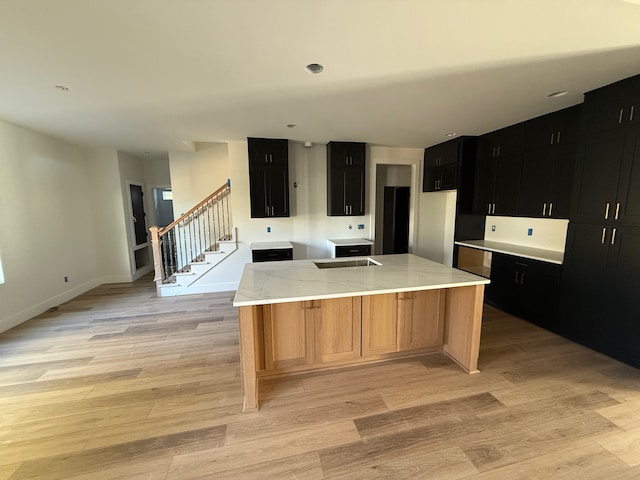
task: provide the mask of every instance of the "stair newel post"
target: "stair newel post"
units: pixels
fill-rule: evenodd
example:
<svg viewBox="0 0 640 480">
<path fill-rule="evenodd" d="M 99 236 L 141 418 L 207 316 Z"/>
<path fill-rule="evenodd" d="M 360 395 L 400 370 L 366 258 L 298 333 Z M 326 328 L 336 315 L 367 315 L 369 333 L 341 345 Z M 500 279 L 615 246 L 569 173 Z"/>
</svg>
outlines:
<svg viewBox="0 0 640 480">
<path fill-rule="evenodd" d="M 160 246 L 159 227 L 153 226 L 149 228 L 151 236 L 151 240 L 153 257 L 154 261 L 155 275 L 154 280 L 159 287 L 162 284 L 164 277 L 162 257 L 161 255 Z"/>
</svg>

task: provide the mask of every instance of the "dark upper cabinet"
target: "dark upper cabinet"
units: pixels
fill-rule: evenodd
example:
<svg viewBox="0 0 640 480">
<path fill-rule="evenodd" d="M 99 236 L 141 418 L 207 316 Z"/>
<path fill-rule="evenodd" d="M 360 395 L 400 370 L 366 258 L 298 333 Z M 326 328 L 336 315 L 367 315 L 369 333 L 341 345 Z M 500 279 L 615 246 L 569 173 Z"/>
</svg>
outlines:
<svg viewBox="0 0 640 480">
<path fill-rule="evenodd" d="M 423 192 L 458 189 L 467 191 L 472 195 L 473 185 L 472 179 L 475 162 L 475 137 L 460 137 L 425 149 L 424 156 L 423 181 Z M 470 212 L 470 202 L 468 208 Z"/>
<path fill-rule="evenodd" d="M 327 147 L 327 216 L 359 216 L 365 214 L 365 173 L 366 165 L 365 158 L 366 144 L 353 142 L 328 142 Z"/>
<path fill-rule="evenodd" d="M 495 215 L 512 216 L 517 214 L 523 151 L 523 131 L 522 124 L 519 124 L 480 136 L 477 141 L 476 176 L 475 180 L 473 213 L 480 215 Z"/>
<path fill-rule="evenodd" d="M 640 76 L 635 76 L 586 93 L 583 114 L 582 131 L 587 134 L 618 128 L 640 123 Z"/>
<path fill-rule="evenodd" d="M 524 151 L 529 152 L 540 150 L 552 149 L 563 145 L 574 144 L 578 141 L 580 122 L 581 104 L 573 107 L 568 108 L 535 118 L 524 123 Z"/>
<path fill-rule="evenodd" d="M 494 158 L 511 156 L 512 155 L 521 155 L 523 151 L 523 144 L 524 124 L 516 124 L 478 137 L 477 142 L 477 154 L 478 158 L 490 157 Z"/>
<path fill-rule="evenodd" d="M 289 217 L 288 140 L 253 138 L 248 138 L 249 176 L 251 218 L 280 217 Z"/>
<path fill-rule="evenodd" d="M 550 218 L 569 218 L 572 187 L 579 126 L 580 105 L 534 119 L 525 123 L 525 140 L 518 210 L 518 216 Z"/>
<path fill-rule="evenodd" d="M 570 220 L 582 223 L 604 222 L 627 223 L 640 223 L 640 125 L 611 130 L 589 135 L 579 147 L 575 175 L 573 201 Z"/>
</svg>

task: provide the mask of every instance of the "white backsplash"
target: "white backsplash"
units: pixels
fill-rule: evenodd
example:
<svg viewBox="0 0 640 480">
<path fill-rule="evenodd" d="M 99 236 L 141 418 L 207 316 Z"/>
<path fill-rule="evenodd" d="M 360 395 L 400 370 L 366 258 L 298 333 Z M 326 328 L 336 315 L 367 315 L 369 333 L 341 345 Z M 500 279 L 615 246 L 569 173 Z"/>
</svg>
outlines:
<svg viewBox="0 0 640 480">
<path fill-rule="evenodd" d="M 512 244 L 555 251 L 564 251 L 568 224 L 568 220 L 562 219 L 547 219 L 537 218 L 513 217 L 487 216 L 485 224 L 485 240 Z M 529 229 L 532 229 L 532 235 L 528 234 Z"/>
</svg>

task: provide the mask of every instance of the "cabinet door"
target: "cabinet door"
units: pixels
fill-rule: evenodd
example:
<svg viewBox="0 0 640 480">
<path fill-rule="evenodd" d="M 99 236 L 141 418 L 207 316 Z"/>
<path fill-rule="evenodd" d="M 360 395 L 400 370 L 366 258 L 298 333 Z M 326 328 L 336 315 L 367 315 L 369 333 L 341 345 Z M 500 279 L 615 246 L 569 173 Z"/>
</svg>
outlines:
<svg viewBox="0 0 640 480">
<path fill-rule="evenodd" d="M 554 150 L 552 160 L 553 161 L 551 191 L 550 203 L 547 207 L 547 216 L 554 218 L 568 219 L 570 215 L 576 152 L 576 144 L 572 143 L 558 145 Z M 524 180 L 524 172 L 521 180 Z"/>
<path fill-rule="evenodd" d="M 523 159 L 521 184 L 520 191 L 518 209 L 518 215 L 528 217 L 543 217 L 548 216 L 549 204 L 551 200 L 551 193 L 554 164 L 553 152 L 549 148 L 541 150 L 538 150 L 524 154 Z"/>
<path fill-rule="evenodd" d="M 329 142 L 327 145 L 327 154 L 330 163 L 335 166 L 365 166 L 365 160 L 366 144 L 358 142 Z"/>
<path fill-rule="evenodd" d="M 269 216 L 278 217 L 289 217 L 289 196 L 288 173 L 288 167 L 283 165 L 272 165 L 267 167 L 268 171 L 267 181 L 268 193 L 268 203 L 272 209 Z"/>
<path fill-rule="evenodd" d="M 291 302 L 264 306 L 265 365 L 266 370 L 282 369 L 302 365 L 310 365 L 314 363 L 314 316 L 307 313 L 312 310 L 312 302 Z"/>
<path fill-rule="evenodd" d="M 250 138 L 248 138 L 248 146 L 249 164 L 252 165 L 268 164 L 283 165 L 288 165 L 288 140 L 284 139 Z"/>
<path fill-rule="evenodd" d="M 583 108 L 583 132 L 587 134 L 604 131 L 625 126 L 631 115 L 631 98 L 630 83 L 624 80 L 585 94 L 585 100 Z"/>
<path fill-rule="evenodd" d="M 616 231 L 616 236 L 610 240 L 609 273 L 607 283 L 610 288 L 609 305 L 611 311 L 607 323 L 607 353 L 623 361 L 640 368 L 640 274 L 640 227 L 618 227 Z"/>
<path fill-rule="evenodd" d="M 249 188 L 250 198 L 251 218 L 259 218 L 268 217 L 270 214 L 269 193 L 267 185 L 268 185 L 268 167 L 265 165 L 254 165 L 249 167 Z"/>
<path fill-rule="evenodd" d="M 590 136 L 578 148 L 577 163 L 575 173 L 571 220 L 580 223 L 599 222 L 613 219 L 615 211 L 618 184 L 623 158 L 625 138 L 625 129 L 616 129 Z"/>
<path fill-rule="evenodd" d="M 607 333 L 607 318 L 610 307 L 606 285 L 607 259 L 612 230 L 610 226 L 569 223 L 562 277 L 562 324 L 559 330 L 563 335 L 597 349 L 602 346 Z"/>
<path fill-rule="evenodd" d="M 429 290 L 425 291 L 407 292 L 398 294 L 399 350 L 401 351 L 433 346 L 443 344 L 444 310 L 444 290 Z"/>
<path fill-rule="evenodd" d="M 476 174 L 474 194 L 474 214 L 481 215 L 486 215 L 491 213 L 491 207 L 494 199 L 495 173 L 495 159 L 491 157 L 484 157 L 476 159 Z"/>
<path fill-rule="evenodd" d="M 619 222 L 623 223 L 640 224 L 640 126 L 635 126 L 627 129 L 627 133 L 625 139 L 624 154 L 624 158 L 617 195 L 616 202 L 616 209 L 619 210 Z M 640 110 L 637 115 L 640 116 Z M 619 202 L 620 207 L 617 206 Z"/>
<path fill-rule="evenodd" d="M 346 190 L 347 174 L 346 167 L 330 167 L 328 172 L 327 199 L 328 215 L 333 216 L 337 216 L 346 215 Z"/>
<path fill-rule="evenodd" d="M 521 173 L 522 165 L 522 155 L 511 155 L 509 156 L 502 156 L 496 159 L 495 187 L 494 192 L 494 202 L 495 206 L 491 213 L 496 215 L 513 216 L 517 215 Z"/>
<path fill-rule="evenodd" d="M 313 301 L 315 321 L 315 349 L 316 363 L 338 362 L 356 359 L 360 357 L 361 335 L 361 297 L 348 297 L 346 298 L 319 300 Z"/>
<path fill-rule="evenodd" d="M 348 215 L 364 215 L 365 211 L 365 171 L 364 166 L 355 166 L 345 168 L 346 175 L 345 184 L 345 196 L 346 204 L 349 208 Z"/>
<path fill-rule="evenodd" d="M 398 351 L 398 337 L 397 294 L 392 294 L 370 295 L 362 297 L 362 355 L 365 356 L 394 352 Z"/>
</svg>

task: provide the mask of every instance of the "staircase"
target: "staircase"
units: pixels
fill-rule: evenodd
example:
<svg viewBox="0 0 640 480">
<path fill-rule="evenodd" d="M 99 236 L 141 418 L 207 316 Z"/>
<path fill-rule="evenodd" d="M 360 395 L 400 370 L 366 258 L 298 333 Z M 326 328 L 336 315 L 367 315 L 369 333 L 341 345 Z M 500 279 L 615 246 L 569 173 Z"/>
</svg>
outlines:
<svg viewBox="0 0 640 480">
<path fill-rule="evenodd" d="M 233 285 L 225 281 L 223 270 L 220 266 L 226 258 L 237 250 L 236 231 L 231 225 L 230 194 L 230 181 L 226 183 L 168 226 L 163 228 L 155 227 L 150 228 L 153 255 L 154 259 L 156 290 L 159 297 L 183 295 L 217 291 L 224 291 L 232 289 Z M 216 271 L 222 271 L 217 276 Z"/>
</svg>

